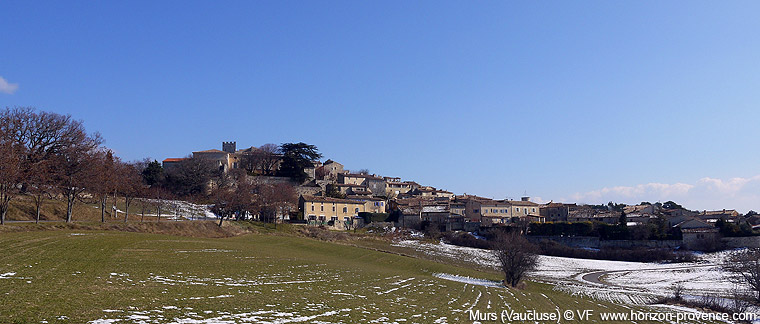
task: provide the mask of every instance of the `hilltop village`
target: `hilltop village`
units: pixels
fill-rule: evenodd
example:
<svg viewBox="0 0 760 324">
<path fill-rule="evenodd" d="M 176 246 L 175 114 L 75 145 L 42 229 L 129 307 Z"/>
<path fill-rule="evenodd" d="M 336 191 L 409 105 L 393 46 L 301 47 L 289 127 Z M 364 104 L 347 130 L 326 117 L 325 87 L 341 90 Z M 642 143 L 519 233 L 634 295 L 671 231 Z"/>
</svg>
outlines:
<svg viewBox="0 0 760 324">
<path fill-rule="evenodd" d="M 593 205 L 553 202 L 539 204 L 524 196 L 520 200 L 487 198 L 471 194 L 459 194 L 399 177 L 373 174 L 366 170 L 350 171 L 343 164 L 329 159 L 323 162 L 315 160 L 303 168 L 304 177 L 300 179 L 278 176 L 283 156 L 271 147 L 237 149 L 236 142 L 223 142 L 221 150 L 215 149 L 196 151 L 186 158 L 166 158 L 162 166 L 168 171 L 186 159 L 194 158 L 211 162 L 221 172 L 231 172 L 238 169 L 245 169 L 248 181 L 289 184 L 293 186 L 298 198 L 279 210 L 274 221 L 306 224 L 340 230 L 353 229 L 375 223 L 389 224 L 396 227 L 420 230 L 480 232 L 495 227 L 523 227 L 534 235 L 557 236 L 593 236 L 644 241 L 659 240 L 675 241 L 696 248 L 712 245 L 723 236 L 751 236 L 760 222 L 760 218 L 753 211 L 744 216 L 734 210 L 696 211 L 689 210 L 671 201 L 664 203 L 645 203 L 630 206 L 621 204 Z M 560 224 L 595 224 L 579 231 L 583 226 L 577 225 L 571 230 Z M 626 226 L 625 235 L 607 229 L 615 226 Z M 247 215 L 255 219 L 259 215 Z"/>
</svg>

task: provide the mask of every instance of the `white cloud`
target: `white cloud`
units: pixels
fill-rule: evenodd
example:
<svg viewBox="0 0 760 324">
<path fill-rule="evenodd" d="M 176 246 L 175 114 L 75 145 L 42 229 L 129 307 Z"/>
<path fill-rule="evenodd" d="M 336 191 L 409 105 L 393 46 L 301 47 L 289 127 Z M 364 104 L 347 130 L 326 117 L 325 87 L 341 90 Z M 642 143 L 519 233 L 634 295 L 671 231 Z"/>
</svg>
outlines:
<svg viewBox="0 0 760 324">
<path fill-rule="evenodd" d="M 12 83 L 10 83 L 1 76 L 0 77 L 0 92 L 3 92 L 9 94 L 13 94 L 19 88 L 18 84 Z"/>
<path fill-rule="evenodd" d="M 541 197 L 530 197 L 530 201 L 540 204 L 550 203 L 547 201 Z"/>
<path fill-rule="evenodd" d="M 689 209 L 699 210 L 722 209 L 736 209 L 741 212 L 746 212 L 751 209 L 760 211 L 760 175 L 747 178 L 732 178 L 727 180 L 705 177 L 692 184 L 684 183 L 667 184 L 663 183 L 652 183 L 629 186 L 606 187 L 598 190 L 574 194 L 561 200 L 582 203 L 605 203 L 610 201 L 634 204 L 642 201 L 661 202 L 672 200 Z"/>
</svg>

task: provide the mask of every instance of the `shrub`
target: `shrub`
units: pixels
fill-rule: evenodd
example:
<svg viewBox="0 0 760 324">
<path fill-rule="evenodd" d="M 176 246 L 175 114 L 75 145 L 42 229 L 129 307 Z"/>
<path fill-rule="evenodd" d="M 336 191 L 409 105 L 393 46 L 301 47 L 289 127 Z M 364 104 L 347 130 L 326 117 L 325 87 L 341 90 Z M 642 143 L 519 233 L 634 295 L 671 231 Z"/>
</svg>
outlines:
<svg viewBox="0 0 760 324">
<path fill-rule="evenodd" d="M 377 213 L 363 212 L 359 212 L 358 216 L 364 219 L 365 223 L 370 224 L 368 223 L 377 222 L 387 222 L 389 217 L 389 213 Z"/>
<path fill-rule="evenodd" d="M 486 249 L 490 248 L 490 242 L 486 240 L 479 239 L 469 233 L 465 232 L 446 232 L 443 236 L 443 238 L 447 243 L 459 246 L 471 247 L 476 248 Z"/>
<path fill-rule="evenodd" d="M 671 261 L 678 259 L 673 251 L 666 249 L 649 249 L 645 248 L 623 249 L 615 249 L 609 248 L 597 250 L 574 248 L 563 245 L 553 241 L 544 240 L 539 243 L 541 254 L 553 256 L 589 259 L 623 261 L 648 262 Z"/>
</svg>

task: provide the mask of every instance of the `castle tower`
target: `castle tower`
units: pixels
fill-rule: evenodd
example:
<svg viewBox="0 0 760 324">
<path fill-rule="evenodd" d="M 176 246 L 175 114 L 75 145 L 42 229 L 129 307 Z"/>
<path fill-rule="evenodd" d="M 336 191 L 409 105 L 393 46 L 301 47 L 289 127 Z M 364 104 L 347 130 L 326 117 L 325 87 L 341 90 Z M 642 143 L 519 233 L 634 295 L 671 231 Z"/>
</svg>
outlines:
<svg viewBox="0 0 760 324">
<path fill-rule="evenodd" d="M 236 151 L 236 142 L 232 141 L 234 142 L 223 142 L 222 145 L 222 151 L 229 153 L 235 153 Z"/>
</svg>

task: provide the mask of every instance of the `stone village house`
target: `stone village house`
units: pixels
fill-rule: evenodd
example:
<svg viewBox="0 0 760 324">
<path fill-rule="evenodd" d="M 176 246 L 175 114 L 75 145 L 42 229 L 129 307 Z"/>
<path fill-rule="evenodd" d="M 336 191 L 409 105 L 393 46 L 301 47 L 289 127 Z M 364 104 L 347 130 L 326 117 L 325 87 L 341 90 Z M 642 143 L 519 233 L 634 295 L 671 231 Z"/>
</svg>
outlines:
<svg viewBox="0 0 760 324">
<path fill-rule="evenodd" d="M 359 213 L 365 211 L 365 202 L 348 199 L 344 199 L 316 196 L 301 196 L 299 199 L 299 209 L 303 211 L 304 219 L 311 225 L 329 226 L 338 229 L 347 229 L 352 226 L 354 226 L 358 223 Z"/>
</svg>

